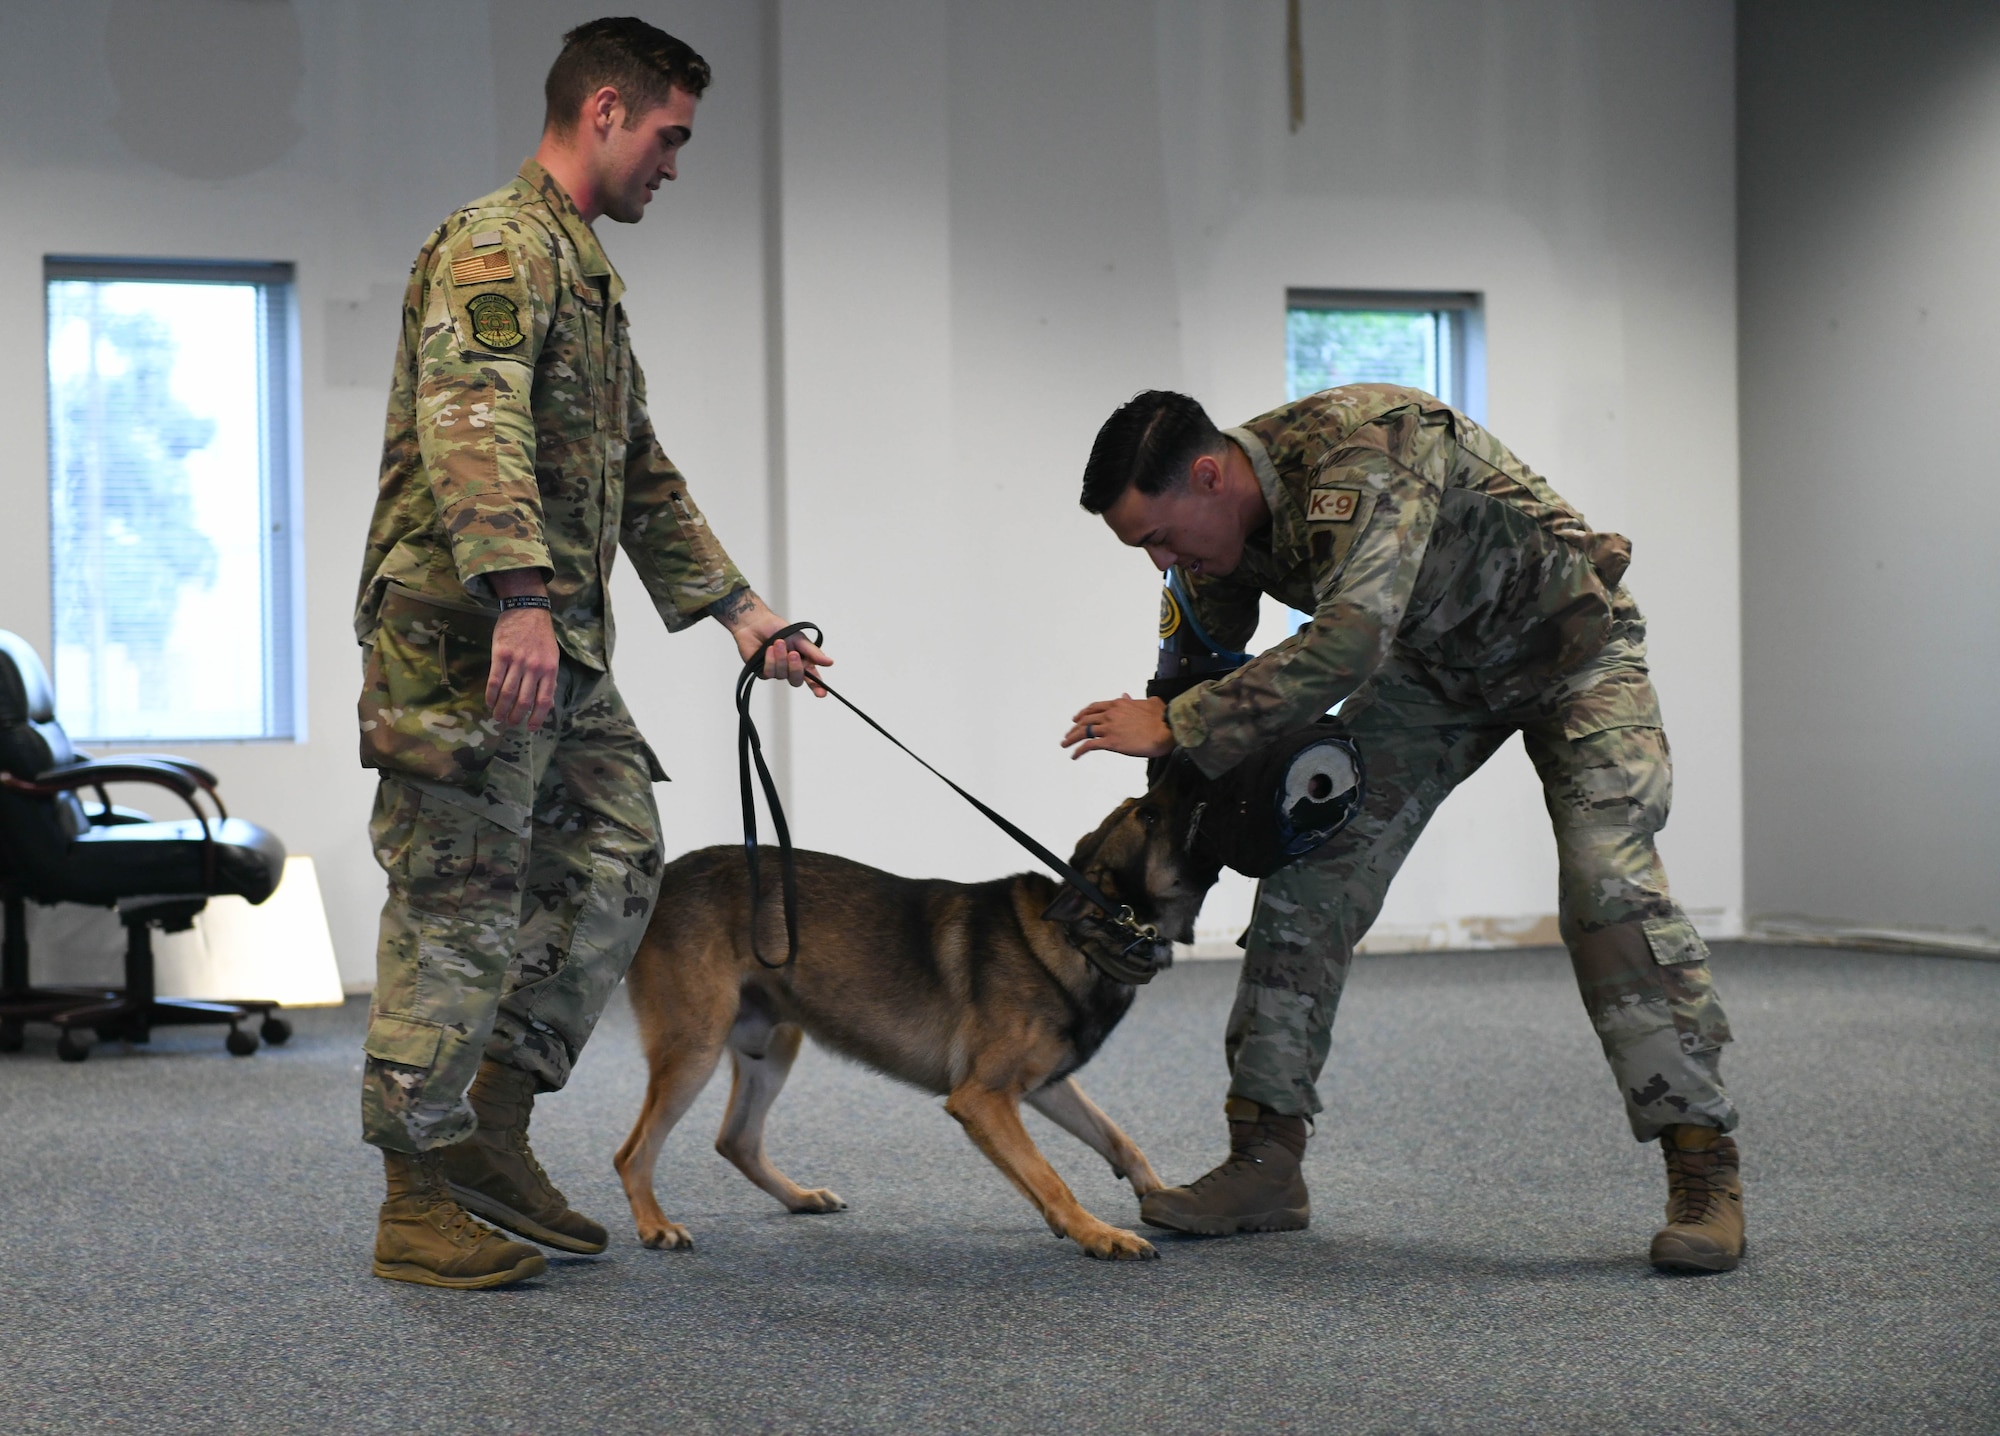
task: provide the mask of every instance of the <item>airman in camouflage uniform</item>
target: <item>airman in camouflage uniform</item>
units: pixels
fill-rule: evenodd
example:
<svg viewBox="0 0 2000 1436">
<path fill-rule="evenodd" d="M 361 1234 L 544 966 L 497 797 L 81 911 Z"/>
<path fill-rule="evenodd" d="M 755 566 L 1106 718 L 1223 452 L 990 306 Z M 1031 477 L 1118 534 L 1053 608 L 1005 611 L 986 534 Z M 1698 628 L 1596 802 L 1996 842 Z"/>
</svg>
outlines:
<svg viewBox="0 0 2000 1436">
<path fill-rule="evenodd" d="M 1217 645 L 1240 649 L 1251 639 L 1264 593 L 1312 616 L 1301 631 L 1222 678 L 1198 684 L 1154 712 L 1204 773 L 1214 776 L 1336 705 L 1366 762 L 1366 802 L 1351 826 L 1324 847 L 1263 880 L 1247 939 L 1245 964 L 1225 1040 L 1236 1145 L 1304 1147 L 1305 1120 L 1321 1108 L 1316 1086 L 1354 948 L 1379 913 L 1388 885 L 1439 803 L 1517 731 L 1537 768 L 1558 842 L 1560 924 L 1584 1001 L 1640 1141 L 1698 1128 L 1693 1140 L 1712 1145 L 1738 1121 L 1717 1069 L 1730 1030 L 1710 984 L 1706 946 L 1670 893 L 1654 841 L 1671 805 L 1671 757 L 1646 665 L 1645 620 L 1621 581 L 1631 554 L 1624 538 L 1597 533 L 1536 474 L 1478 425 L 1427 394 L 1391 386 L 1355 385 L 1324 391 L 1222 432 L 1247 464 L 1268 517 L 1224 572 L 1186 573 L 1194 618 Z M 1148 1220 L 1204 1231 L 1203 1193 L 1182 1187 L 1148 1199 Z M 1305 1191 L 1301 1180 L 1271 1207 L 1229 1230 L 1305 1224 Z M 1162 556 L 1161 534 L 1136 524 L 1127 538 Z M 1079 720 L 1118 718 L 1100 704 Z"/>
<path fill-rule="evenodd" d="M 463 1141 L 476 1125 L 464 1095 L 483 1053 L 532 1073 L 543 1090 L 558 1090 L 642 934 L 660 871 L 658 816 L 649 785 L 664 778 L 607 672 L 613 634 L 607 579 L 623 544 L 669 629 L 683 629 L 747 583 L 713 535 L 654 434 L 620 299 L 623 287 L 592 231 L 554 180 L 531 159 L 512 183 L 454 214 L 421 249 L 406 295 L 381 482 L 357 608 L 356 635 L 370 648 L 360 712 L 364 762 L 383 772 L 371 836 L 391 883 L 367 1046 L 363 1132 L 377 1146 L 415 1152 Z M 488 646 L 497 609 L 486 575 L 520 569 L 544 569 L 563 664 L 553 716 L 537 731 L 502 727 L 485 705 Z"/>
<path fill-rule="evenodd" d="M 604 1249 L 605 1229 L 569 1209 L 526 1145 L 533 1096 L 562 1088 L 643 934 L 662 870 L 653 783 L 666 779 L 611 680 L 610 570 L 622 546 L 670 631 L 716 615 L 749 653 L 783 622 L 754 598 L 657 441 L 622 302 L 624 288 L 577 200 L 540 159 L 579 175 L 598 213 L 635 221 L 687 135 L 708 67 L 692 50 L 638 20 L 605 20 L 572 31 L 549 79 L 550 126 L 539 151 L 506 186 L 451 215 L 421 248 L 406 291 L 378 493 L 354 621 L 368 656 L 359 710 L 362 761 L 381 773 L 370 836 L 388 879 L 363 1077 L 363 1136 L 386 1153 L 390 1192 L 377 1233 L 376 1274 L 443 1286 L 496 1286 L 542 1270 L 540 1255 L 471 1221 L 469 1211 L 542 1244 L 585 1253 Z M 496 626 L 523 618 L 527 637 L 501 645 Z M 514 708 L 501 672 L 531 673 Z"/>
</svg>

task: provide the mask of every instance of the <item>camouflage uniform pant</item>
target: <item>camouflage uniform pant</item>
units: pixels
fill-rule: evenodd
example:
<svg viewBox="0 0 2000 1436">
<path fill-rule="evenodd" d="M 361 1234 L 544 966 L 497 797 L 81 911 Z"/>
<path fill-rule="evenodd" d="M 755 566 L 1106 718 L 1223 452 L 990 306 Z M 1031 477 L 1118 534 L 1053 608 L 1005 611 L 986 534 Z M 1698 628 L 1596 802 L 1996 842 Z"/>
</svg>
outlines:
<svg viewBox="0 0 2000 1436">
<path fill-rule="evenodd" d="M 1249 933 L 1244 968 L 1225 1039 L 1232 1093 L 1284 1113 L 1307 1116 L 1321 1109 L 1315 1083 L 1328 1054 L 1332 1025 L 1356 944 L 1378 915 L 1390 882 L 1439 803 L 1518 730 L 1540 776 L 1559 848 L 1559 921 L 1586 1008 L 1623 1096 L 1634 1135 L 1650 1141 L 1667 1125 L 1689 1122 L 1731 1130 L 1738 1118 L 1718 1076 L 1718 1051 L 1731 1035 L 1711 985 L 1705 945 L 1670 894 L 1653 836 L 1667 822 L 1671 801 L 1671 759 L 1644 661 L 1644 622 L 1622 593 L 1613 639 L 1593 662 L 1526 708 L 1494 713 L 1480 704 L 1470 676 L 1442 675 L 1398 654 L 1342 709 L 1366 762 L 1367 800 L 1352 825 L 1325 847 L 1263 881 Z"/>
<path fill-rule="evenodd" d="M 483 1055 L 534 1075 L 541 1091 L 560 1089 L 643 935 L 661 872 L 658 817 L 651 786 L 657 766 L 610 679 L 563 659 L 554 710 L 537 733 L 509 729 L 479 791 L 385 772 L 370 827 L 375 852 L 390 881 L 380 927 L 377 981 L 366 1040 L 362 1108 L 365 1140 L 392 1151 L 423 1151 L 463 1140 L 477 1124 L 464 1095 Z"/>
</svg>

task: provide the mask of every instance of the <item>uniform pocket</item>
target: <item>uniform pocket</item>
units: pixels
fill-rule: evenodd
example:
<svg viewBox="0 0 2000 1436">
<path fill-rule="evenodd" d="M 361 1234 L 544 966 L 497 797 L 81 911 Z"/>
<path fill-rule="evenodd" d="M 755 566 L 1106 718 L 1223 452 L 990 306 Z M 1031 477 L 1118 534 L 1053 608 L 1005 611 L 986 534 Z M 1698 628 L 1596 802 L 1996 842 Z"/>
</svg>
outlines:
<svg viewBox="0 0 2000 1436">
<path fill-rule="evenodd" d="M 364 1052 L 369 1056 L 382 1061 L 418 1068 L 429 1068 L 434 1063 L 442 1042 L 444 1028 L 439 1024 L 416 1018 L 390 1014 L 378 1014 L 371 1019 L 363 1044 Z"/>
<path fill-rule="evenodd" d="M 1663 727 L 1657 696 L 1649 678 L 1643 671 L 1620 671 L 1569 695 L 1562 699 L 1560 717 L 1563 736 L 1572 741 L 1614 729 L 1632 727 L 1659 729 Z"/>
<path fill-rule="evenodd" d="M 1682 1050 L 1690 1055 L 1714 1051 L 1733 1040 L 1727 1018 L 1715 994 L 1706 960 L 1710 954 L 1705 943 L 1685 916 L 1643 920 L 1642 927 L 1660 979 L 1662 994 L 1672 1015 Z"/>
<path fill-rule="evenodd" d="M 477 789 L 502 739 L 502 726 L 490 714 L 485 699 L 494 621 L 488 614 L 441 607 L 390 584 L 383 595 L 377 631 L 366 662 L 359 712 L 362 766 Z"/>
<path fill-rule="evenodd" d="M 1705 943 L 1686 917 L 1643 919 L 1642 928 L 1656 964 L 1660 966 L 1674 966 L 1706 961 L 1710 954 Z"/>
</svg>

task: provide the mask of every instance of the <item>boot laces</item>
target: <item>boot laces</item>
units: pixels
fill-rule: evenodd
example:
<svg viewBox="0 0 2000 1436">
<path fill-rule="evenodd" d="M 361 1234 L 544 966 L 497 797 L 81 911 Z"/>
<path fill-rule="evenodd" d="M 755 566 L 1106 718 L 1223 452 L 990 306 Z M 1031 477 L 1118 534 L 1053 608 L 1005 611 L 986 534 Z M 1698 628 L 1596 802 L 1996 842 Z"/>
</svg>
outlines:
<svg viewBox="0 0 2000 1436">
<path fill-rule="evenodd" d="M 437 1224 L 440 1231 L 452 1244 L 469 1247 L 477 1244 L 485 1238 L 501 1236 L 496 1230 L 478 1219 L 457 1203 L 447 1198 L 437 1203 L 432 1209 L 439 1217 Z"/>
<path fill-rule="evenodd" d="M 1672 1193 L 1679 1205 L 1679 1221 L 1694 1225 L 1700 1225 L 1721 1202 L 1723 1189 L 1717 1178 L 1721 1165 L 1718 1154 L 1711 1152 L 1686 1152 L 1675 1150 L 1668 1154 L 1668 1164 L 1672 1180 Z"/>
<path fill-rule="evenodd" d="M 537 1182 L 560 1201 L 564 1199 L 534 1154 L 528 1141 L 525 1127 L 519 1127 L 510 1132 L 510 1145 Z"/>
<path fill-rule="evenodd" d="M 1188 1191 L 1198 1192 L 1208 1185 L 1229 1179 L 1250 1167 L 1264 1164 L 1264 1158 L 1250 1154 L 1250 1147 L 1259 1143 L 1260 1137 L 1254 1136 L 1240 1144 L 1232 1143 L 1230 1154 L 1218 1165 L 1189 1184 Z"/>
</svg>

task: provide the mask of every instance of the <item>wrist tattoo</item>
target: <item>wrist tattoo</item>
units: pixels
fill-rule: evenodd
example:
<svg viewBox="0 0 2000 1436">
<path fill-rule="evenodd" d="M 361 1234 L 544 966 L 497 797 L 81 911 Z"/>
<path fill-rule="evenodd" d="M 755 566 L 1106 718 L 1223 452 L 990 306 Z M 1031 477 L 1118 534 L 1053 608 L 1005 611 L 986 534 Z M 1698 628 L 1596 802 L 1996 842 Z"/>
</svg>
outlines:
<svg viewBox="0 0 2000 1436">
<path fill-rule="evenodd" d="M 707 611 L 719 621 L 727 624 L 744 615 L 757 601 L 754 592 L 747 587 L 738 589 L 711 604 Z"/>
</svg>

